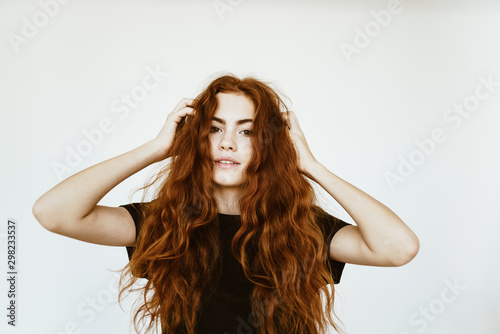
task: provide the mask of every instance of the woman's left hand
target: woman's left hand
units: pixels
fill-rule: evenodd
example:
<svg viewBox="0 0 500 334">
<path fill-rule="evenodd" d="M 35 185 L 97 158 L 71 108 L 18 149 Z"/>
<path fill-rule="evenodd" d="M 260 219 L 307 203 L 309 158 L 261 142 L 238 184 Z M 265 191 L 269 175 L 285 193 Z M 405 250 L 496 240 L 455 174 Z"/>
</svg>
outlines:
<svg viewBox="0 0 500 334">
<path fill-rule="evenodd" d="M 289 118 L 286 113 L 283 113 L 285 119 L 290 126 L 289 130 L 290 136 L 295 147 L 296 151 L 298 155 L 298 163 L 300 171 L 307 176 L 311 178 L 310 171 L 311 167 L 315 164 L 317 164 L 317 161 L 314 157 L 308 145 L 304 135 L 299 125 L 297 117 L 293 111 L 289 111 Z"/>
</svg>

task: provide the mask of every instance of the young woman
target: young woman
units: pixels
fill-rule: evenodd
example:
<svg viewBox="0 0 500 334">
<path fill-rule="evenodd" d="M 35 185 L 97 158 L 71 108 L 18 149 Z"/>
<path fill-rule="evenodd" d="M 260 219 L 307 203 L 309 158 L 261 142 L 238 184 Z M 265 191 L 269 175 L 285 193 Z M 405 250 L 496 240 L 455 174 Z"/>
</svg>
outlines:
<svg viewBox="0 0 500 334">
<path fill-rule="evenodd" d="M 149 330 L 161 324 L 163 333 L 323 333 L 329 324 L 339 331 L 339 327 L 332 318 L 334 290 L 333 285 L 339 282 L 345 263 L 376 266 L 401 266 L 414 258 L 419 248 L 418 238 L 395 213 L 367 194 L 332 173 L 316 160 L 310 150 L 293 112 L 288 110 L 279 95 L 267 84 L 251 77 L 240 79 L 231 74 L 214 79 L 196 99 L 183 99 L 170 114 L 156 138 L 131 151 L 88 168 L 61 182 L 38 199 L 33 208 L 34 215 L 43 226 L 50 231 L 83 241 L 110 246 L 126 246 L 130 260 L 123 270 L 120 285 L 124 277 L 130 278 L 120 291 L 120 296 L 140 278 L 146 278 L 141 306 L 134 315 L 134 326 L 146 318 Z M 159 181 L 153 200 L 113 207 L 97 205 L 103 196 L 122 181 L 149 165 L 170 158 L 154 180 L 141 189 L 149 189 Z M 357 227 L 332 216 L 315 204 L 315 195 L 308 178 L 322 186 L 352 217 Z"/>
</svg>

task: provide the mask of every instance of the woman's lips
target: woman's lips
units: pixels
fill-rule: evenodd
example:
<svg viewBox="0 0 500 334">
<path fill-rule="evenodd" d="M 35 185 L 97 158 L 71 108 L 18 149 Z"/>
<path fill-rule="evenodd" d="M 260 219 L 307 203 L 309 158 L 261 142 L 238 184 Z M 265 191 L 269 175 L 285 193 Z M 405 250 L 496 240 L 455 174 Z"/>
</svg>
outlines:
<svg viewBox="0 0 500 334">
<path fill-rule="evenodd" d="M 215 164 L 217 167 L 224 168 L 235 168 L 239 166 L 240 164 L 231 163 L 215 162 Z"/>
</svg>

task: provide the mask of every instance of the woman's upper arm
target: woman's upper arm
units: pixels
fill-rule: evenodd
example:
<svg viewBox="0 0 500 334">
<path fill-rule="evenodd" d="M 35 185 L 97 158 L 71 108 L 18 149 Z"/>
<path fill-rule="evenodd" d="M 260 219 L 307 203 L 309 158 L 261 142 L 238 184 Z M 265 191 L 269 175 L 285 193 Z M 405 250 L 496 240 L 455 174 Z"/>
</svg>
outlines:
<svg viewBox="0 0 500 334">
<path fill-rule="evenodd" d="M 370 250 L 364 240 L 358 227 L 354 225 L 348 225 L 350 226 L 345 226 L 336 232 L 331 241 L 330 246 L 330 253 L 329 255 L 332 259 L 343 262 L 361 265 L 376 266 L 395 266 L 391 259 L 382 258 Z"/>
<path fill-rule="evenodd" d="M 133 218 L 126 208 L 122 207 L 113 207 L 96 205 L 95 209 L 79 222 L 68 222 L 57 226 L 49 231 L 82 241 L 96 244 L 112 246 L 134 246 L 136 237 L 136 227 Z"/>
</svg>

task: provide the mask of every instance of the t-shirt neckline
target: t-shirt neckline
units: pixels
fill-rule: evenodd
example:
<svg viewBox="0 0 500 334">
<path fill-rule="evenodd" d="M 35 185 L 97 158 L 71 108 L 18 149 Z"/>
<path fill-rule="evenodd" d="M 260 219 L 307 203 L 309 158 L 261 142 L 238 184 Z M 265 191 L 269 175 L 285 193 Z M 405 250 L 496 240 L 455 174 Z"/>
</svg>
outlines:
<svg viewBox="0 0 500 334">
<path fill-rule="evenodd" d="M 238 217 L 239 219 L 240 215 L 229 214 L 219 213 L 217 214 L 221 216 L 232 217 Z"/>
</svg>

